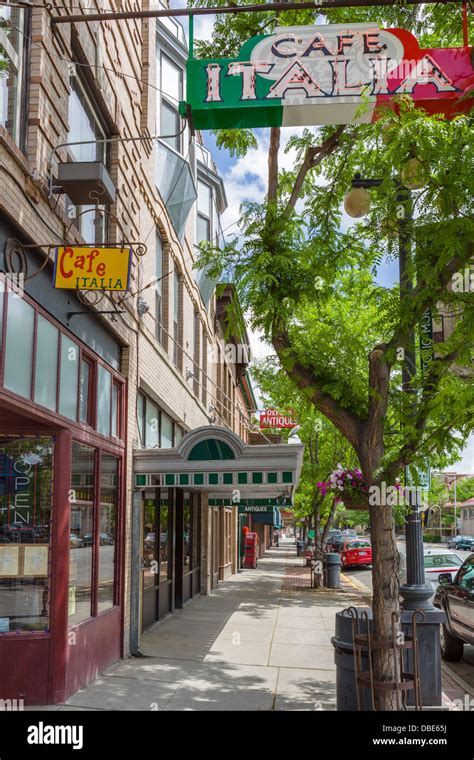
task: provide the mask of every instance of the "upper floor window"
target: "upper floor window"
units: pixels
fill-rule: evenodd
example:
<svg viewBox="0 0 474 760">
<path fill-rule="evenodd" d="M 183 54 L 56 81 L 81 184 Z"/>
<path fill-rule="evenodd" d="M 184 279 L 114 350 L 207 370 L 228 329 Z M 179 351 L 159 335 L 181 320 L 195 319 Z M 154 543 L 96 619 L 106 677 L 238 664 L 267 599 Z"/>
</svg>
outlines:
<svg viewBox="0 0 474 760">
<path fill-rule="evenodd" d="M 180 281 L 179 272 L 175 269 L 173 280 L 173 358 L 174 364 L 179 367 L 181 350 L 180 341 L 180 333 L 179 329 L 180 315 Z"/>
<path fill-rule="evenodd" d="M 197 244 L 204 241 L 210 242 L 212 235 L 212 191 L 210 186 L 199 180 L 198 181 L 197 225 L 196 236 L 196 240 Z"/>
<path fill-rule="evenodd" d="M 178 134 L 181 128 L 181 120 L 179 114 L 179 103 L 183 98 L 183 73 L 181 69 L 168 58 L 165 54 L 161 53 L 160 60 L 160 87 L 158 109 L 160 119 L 158 133 L 168 145 L 175 149 L 177 152 L 181 152 L 182 144 L 181 135 Z"/>
<path fill-rule="evenodd" d="M 18 8 L 10 8 L 3 6 L 0 10 L 0 123 L 19 147 L 24 151 L 26 147 L 26 133 L 25 94 L 27 83 L 27 71 L 29 54 L 27 37 L 29 24 L 30 11 Z"/>
<path fill-rule="evenodd" d="M 162 298 L 163 274 L 163 244 L 159 232 L 156 235 L 155 262 L 155 276 L 156 280 L 155 285 L 155 332 L 157 341 L 162 342 L 163 303 Z"/>
<path fill-rule="evenodd" d="M 108 155 L 105 128 L 92 99 L 87 93 L 85 85 L 81 81 L 78 75 L 71 77 L 70 84 L 71 88 L 69 100 L 68 120 L 69 124 L 68 143 L 73 144 L 68 147 L 69 154 L 73 161 L 82 162 L 94 162 L 99 161 L 107 164 Z M 95 203 L 77 207 L 77 225 L 82 236 L 87 243 L 98 244 L 105 242 L 106 238 L 106 224 L 105 217 L 101 209 Z M 69 214 L 70 218 L 75 216 Z"/>
<path fill-rule="evenodd" d="M 140 444 L 144 448 L 171 448 L 179 443 L 184 433 L 183 429 L 168 415 L 163 411 L 147 396 L 139 391 L 137 398 L 137 422 Z"/>
</svg>

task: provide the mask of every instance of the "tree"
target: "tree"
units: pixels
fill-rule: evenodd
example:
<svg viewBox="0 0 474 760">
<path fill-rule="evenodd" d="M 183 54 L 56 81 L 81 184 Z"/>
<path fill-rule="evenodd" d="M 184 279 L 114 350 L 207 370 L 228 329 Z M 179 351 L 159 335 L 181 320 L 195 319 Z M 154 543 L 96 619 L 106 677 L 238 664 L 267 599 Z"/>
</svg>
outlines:
<svg viewBox="0 0 474 760">
<path fill-rule="evenodd" d="M 428 456 L 437 468 L 456 455 L 472 429 L 473 389 L 470 370 L 474 321 L 473 293 L 449 287 L 456 275 L 467 268 L 474 252 L 471 116 L 462 116 L 450 121 L 418 111 L 408 97 L 399 100 L 397 112 L 387 111 L 376 123 L 297 130 L 286 145 L 295 155 L 294 171 L 280 171 L 281 130 L 271 128 L 268 155 L 268 186 L 265 202 L 245 204 L 240 225 L 241 238 L 220 249 L 203 249 L 200 263 L 209 266 L 212 274 L 231 271 L 252 328 L 260 330 L 273 347 L 281 366 L 310 404 L 327 418 L 355 450 L 367 487 L 393 484 L 409 464 L 421 464 Z M 419 33 L 421 45 L 460 44 L 461 26 L 444 8 L 398 7 L 288 12 L 280 14 L 278 24 L 312 24 L 316 13 L 331 21 L 374 21 L 385 27 L 400 26 Z M 378 639 L 390 639 L 392 613 L 399 613 L 398 568 L 393 507 L 386 504 L 369 508 L 373 550 L 374 628 Z M 458 317 L 452 334 L 437 347 L 424 377 L 419 373 L 404 388 L 400 370 L 424 315 L 429 309 L 439 322 L 442 302 Z M 275 25 L 275 18 L 264 13 L 218 17 L 212 40 L 197 48 L 202 55 L 233 55 L 246 37 Z M 381 186 L 372 192 L 372 207 L 365 220 L 345 230 L 342 226 L 342 201 L 356 172 L 383 180 Z M 397 256 L 397 232 L 402 234 L 407 252 L 406 280 L 401 287 L 382 288 L 375 276 L 384 257 Z M 425 185 L 408 200 L 400 200 L 401 180 L 412 157 L 416 157 Z M 256 143 L 253 133 L 226 130 L 217 135 L 218 143 L 240 154 Z M 394 665 L 388 652 L 378 654 L 374 666 L 376 680 L 393 680 Z M 394 709 L 390 694 L 376 697 L 378 709 Z"/>
<path fill-rule="evenodd" d="M 470 499 L 474 499 L 474 477 L 459 479 L 457 483 L 456 490 L 456 495 L 458 503 L 461 503 Z M 451 498 L 453 494 L 453 488 L 451 488 Z"/>
<path fill-rule="evenodd" d="M 295 519 L 302 520 L 315 531 L 315 560 L 323 561 L 324 549 L 338 506 L 333 494 L 323 495 L 317 486 L 317 482 L 326 481 L 339 462 L 344 462 L 345 467 L 355 465 L 355 452 L 343 435 L 326 419 L 318 412 L 279 364 L 275 357 L 270 357 L 254 365 L 252 373 L 264 396 L 264 403 L 269 407 L 275 407 L 282 411 L 292 410 L 300 426 L 298 434 L 305 447 L 304 457 L 300 479 L 295 498 Z M 317 573 L 314 580 L 315 588 L 321 585 L 321 575 Z"/>
</svg>

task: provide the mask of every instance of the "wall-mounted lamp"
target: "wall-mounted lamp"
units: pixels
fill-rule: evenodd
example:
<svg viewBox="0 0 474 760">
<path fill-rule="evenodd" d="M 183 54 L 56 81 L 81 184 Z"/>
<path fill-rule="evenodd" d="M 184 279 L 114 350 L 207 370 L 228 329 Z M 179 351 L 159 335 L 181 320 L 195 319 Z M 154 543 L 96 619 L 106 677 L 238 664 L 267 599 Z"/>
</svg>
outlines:
<svg viewBox="0 0 474 760">
<path fill-rule="evenodd" d="M 150 310 L 150 306 L 146 300 L 141 296 L 139 296 L 137 300 L 137 309 L 139 317 L 141 317 Z"/>
</svg>

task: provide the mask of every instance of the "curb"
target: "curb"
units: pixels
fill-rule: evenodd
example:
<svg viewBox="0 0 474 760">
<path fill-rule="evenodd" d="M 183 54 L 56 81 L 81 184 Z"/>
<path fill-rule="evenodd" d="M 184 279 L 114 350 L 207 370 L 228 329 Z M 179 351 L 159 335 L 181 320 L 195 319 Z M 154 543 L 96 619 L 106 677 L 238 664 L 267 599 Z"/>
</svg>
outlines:
<svg viewBox="0 0 474 760">
<path fill-rule="evenodd" d="M 441 666 L 442 672 L 444 672 L 459 686 L 468 694 L 472 697 L 474 697 L 474 687 L 467 683 L 463 678 L 450 668 L 450 667 L 445 661 L 441 661 Z"/>
</svg>

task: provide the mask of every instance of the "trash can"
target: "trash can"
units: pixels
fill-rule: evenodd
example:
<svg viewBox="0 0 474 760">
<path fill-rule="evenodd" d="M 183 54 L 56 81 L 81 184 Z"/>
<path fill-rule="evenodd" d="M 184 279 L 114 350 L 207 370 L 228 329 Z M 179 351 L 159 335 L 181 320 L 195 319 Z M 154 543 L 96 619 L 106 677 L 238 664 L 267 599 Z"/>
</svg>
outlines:
<svg viewBox="0 0 474 760">
<path fill-rule="evenodd" d="M 341 559 L 339 554 L 335 553 L 327 553 L 326 556 L 327 578 L 327 587 L 336 589 L 340 587 L 340 583 Z"/>
<path fill-rule="evenodd" d="M 304 550 L 304 543 L 302 540 L 298 539 L 296 542 L 297 557 L 299 557 L 303 556 Z"/>
<path fill-rule="evenodd" d="M 358 711 L 355 671 L 353 639 L 352 619 L 345 610 L 336 614 L 335 636 L 331 639 L 334 649 L 334 659 L 336 666 L 336 689 L 337 711 Z M 362 692 L 362 699 L 363 703 L 361 706 L 363 711 L 372 711 L 372 706 L 370 690 L 365 687 Z M 364 608 L 368 614 L 370 631 L 373 631 L 372 610 Z M 360 633 L 367 633 L 367 621 L 360 620 Z M 367 656 L 362 656 L 362 670 L 368 670 Z"/>
</svg>

